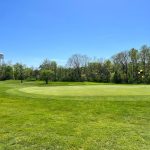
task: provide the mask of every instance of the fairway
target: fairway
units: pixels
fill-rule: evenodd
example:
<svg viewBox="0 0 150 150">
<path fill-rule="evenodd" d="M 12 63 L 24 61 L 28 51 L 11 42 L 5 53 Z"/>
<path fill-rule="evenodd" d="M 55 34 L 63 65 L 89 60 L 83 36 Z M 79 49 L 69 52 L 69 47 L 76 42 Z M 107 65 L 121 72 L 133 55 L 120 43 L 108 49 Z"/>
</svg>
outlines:
<svg viewBox="0 0 150 150">
<path fill-rule="evenodd" d="M 116 85 L 92 83 L 74 83 L 52 82 L 46 85 L 39 81 L 35 82 L 25 82 L 21 84 L 20 81 L 7 81 L 3 82 L 0 82 L 0 150 L 79 150 L 150 150 L 150 85 Z"/>
<path fill-rule="evenodd" d="M 24 93 L 37 94 L 47 95 L 56 96 L 116 96 L 123 95 L 121 96 L 134 95 L 150 95 L 150 86 L 148 85 L 129 85 L 131 86 L 127 85 L 86 85 L 82 86 L 82 85 L 80 86 L 61 86 L 43 87 L 28 87 L 19 89 L 19 91 L 26 92 Z"/>
</svg>

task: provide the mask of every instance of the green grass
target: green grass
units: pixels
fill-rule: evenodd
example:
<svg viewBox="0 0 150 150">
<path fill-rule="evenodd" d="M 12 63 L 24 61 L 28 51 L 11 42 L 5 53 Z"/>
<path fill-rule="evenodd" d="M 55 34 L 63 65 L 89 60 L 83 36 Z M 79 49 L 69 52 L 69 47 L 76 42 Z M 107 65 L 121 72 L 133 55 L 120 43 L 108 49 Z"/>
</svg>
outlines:
<svg viewBox="0 0 150 150">
<path fill-rule="evenodd" d="M 91 96 L 116 96 L 120 95 L 124 96 L 131 95 L 150 95 L 150 86 L 144 85 L 131 86 L 115 85 L 88 85 L 84 86 L 78 85 L 80 86 L 60 86 L 42 87 L 35 86 L 33 87 L 28 87 L 19 89 L 19 91 L 32 94 L 38 94 L 54 96 Z"/>
<path fill-rule="evenodd" d="M 52 83 L 52 82 L 48 85 L 44 85 L 43 82 L 25 82 L 21 85 L 19 81 L 7 81 L 3 82 L 0 82 L 0 150 L 20 150 L 24 149 L 33 150 L 55 149 L 66 150 L 122 150 L 150 150 L 150 85 L 112 85 L 92 83 L 83 82 L 81 83 L 72 83 L 68 82 L 64 83 L 60 82 Z"/>
</svg>

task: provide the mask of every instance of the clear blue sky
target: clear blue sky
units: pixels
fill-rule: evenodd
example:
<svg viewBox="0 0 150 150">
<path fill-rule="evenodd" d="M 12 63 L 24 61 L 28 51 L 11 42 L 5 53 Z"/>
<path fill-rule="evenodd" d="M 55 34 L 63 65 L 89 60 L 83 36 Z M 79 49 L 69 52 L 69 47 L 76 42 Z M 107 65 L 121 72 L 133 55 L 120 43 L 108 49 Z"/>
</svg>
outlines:
<svg viewBox="0 0 150 150">
<path fill-rule="evenodd" d="M 18 61 L 26 64 L 29 66 L 38 66 L 43 60 L 45 58 L 56 60 L 60 64 L 64 64 L 71 55 L 76 53 L 85 54 L 91 57 L 104 58 L 109 58 L 114 54 L 122 50 L 127 50 L 133 47 L 139 48 L 144 44 L 150 45 L 150 0 L 0 0 L 0 52 L 4 53 L 6 61 L 10 60 L 14 63 Z"/>
</svg>

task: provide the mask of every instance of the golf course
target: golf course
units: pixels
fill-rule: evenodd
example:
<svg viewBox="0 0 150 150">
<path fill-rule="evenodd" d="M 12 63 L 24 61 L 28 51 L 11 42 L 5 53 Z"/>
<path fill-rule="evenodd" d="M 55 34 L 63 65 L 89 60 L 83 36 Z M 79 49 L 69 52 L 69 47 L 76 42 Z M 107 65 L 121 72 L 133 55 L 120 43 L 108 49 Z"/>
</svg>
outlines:
<svg viewBox="0 0 150 150">
<path fill-rule="evenodd" d="M 150 85 L 132 85 L 110 84 L 103 84 L 91 82 L 50 82 L 47 86 L 41 81 L 28 82 L 26 81 L 21 84 L 20 81 L 11 81 L 1 81 L 0 84 L 0 150 L 46 150 L 50 149 L 51 150 L 149 150 L 150 148 Z"/>
</svg>

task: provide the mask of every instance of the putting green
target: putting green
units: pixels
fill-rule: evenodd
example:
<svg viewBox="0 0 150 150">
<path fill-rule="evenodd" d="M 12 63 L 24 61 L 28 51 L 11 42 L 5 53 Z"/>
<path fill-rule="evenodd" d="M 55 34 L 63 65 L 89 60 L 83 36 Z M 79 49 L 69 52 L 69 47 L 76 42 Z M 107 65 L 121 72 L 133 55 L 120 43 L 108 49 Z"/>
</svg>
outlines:
<svg viewBox="0 0 150 150">
<path fill-rule="evenodd" d="M 19 91 L 32 94 L 37 94 L 55 96 L 108 96 L 127 95 L 150 95 L 150 86 L 148 85 L 90 85 L 86 86 L 60 86 L 42 87 L 27 87 L 19 89 Z"/>
</svg>

